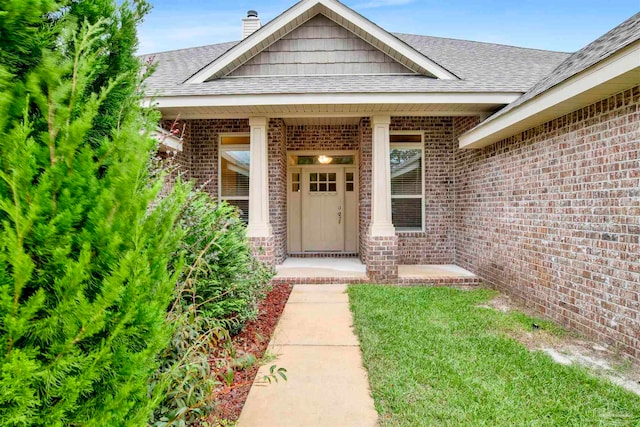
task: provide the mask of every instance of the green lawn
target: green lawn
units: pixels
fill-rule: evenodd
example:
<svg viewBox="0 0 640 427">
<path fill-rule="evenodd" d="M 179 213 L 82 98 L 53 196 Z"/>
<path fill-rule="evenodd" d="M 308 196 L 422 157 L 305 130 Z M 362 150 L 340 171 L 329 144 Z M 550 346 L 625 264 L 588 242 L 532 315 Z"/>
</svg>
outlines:
<svg viewBox="0 0 640 427">
<path fill-rule="evenodd" d="M 381 425 L 392 426 L 640 426 L 640 397 L 593 376 L 581 368 L 558 365 L 542 352 L 532 352 L 510 337 L 508 332 L 531 327 L 532 319 L 520 313 L 504 313 L 476 306 L 497 295 L 489 290 L 460 291 L 446 288 L 407 288 L 358 285 L 348 288 L 356 331 L 361 342 L 365 366 L 368 371 L 376 407 L 380 415 Z M 557 329 L 551 323 L 535 320 L 544 329 Z"/>
</svg>

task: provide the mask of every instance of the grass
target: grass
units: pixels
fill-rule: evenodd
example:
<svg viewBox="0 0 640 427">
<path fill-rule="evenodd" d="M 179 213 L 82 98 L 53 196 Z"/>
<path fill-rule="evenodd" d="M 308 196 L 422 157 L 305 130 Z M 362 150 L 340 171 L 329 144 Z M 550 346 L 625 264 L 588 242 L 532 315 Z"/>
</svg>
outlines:
<svg viewBox="0 0 640 427">
<path fill-rule="evenodd" d="M 509 336 L 514 331 L 529 329 L 534 321 L 542 329 L 560 334 L 561 330 L 552 324 L 516 312 L 504 313 L 478 306 L 497 294 L 488 290 L 461 291 L 447 288 L 406 288 L 358 285 L 349 288 L 350 305 L 354 316 L 355 329 L 361 343 L 365 367 L 368 371 L 376 407 L 383 426 L 640 426 L 640 397 L 590 374 L 582 368 L 556 364 L 544 353 L 531 351 Z"/>
</svg>

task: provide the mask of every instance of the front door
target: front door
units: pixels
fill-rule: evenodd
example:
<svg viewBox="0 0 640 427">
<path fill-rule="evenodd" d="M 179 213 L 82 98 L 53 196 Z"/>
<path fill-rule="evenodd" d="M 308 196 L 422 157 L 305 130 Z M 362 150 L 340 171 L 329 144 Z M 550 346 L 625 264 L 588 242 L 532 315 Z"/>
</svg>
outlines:
<svg viewBox="0 0 640 427">
<path fill-rule="evenodd" d="M 345 247 L 344 228 L 345 219 L 344 204 L 344 169 L 324 167 L 315 169 L 306 169 L 302 171 L 302 231 L 302 251 L 330 252 L 344 251 Z"/>
</svg>

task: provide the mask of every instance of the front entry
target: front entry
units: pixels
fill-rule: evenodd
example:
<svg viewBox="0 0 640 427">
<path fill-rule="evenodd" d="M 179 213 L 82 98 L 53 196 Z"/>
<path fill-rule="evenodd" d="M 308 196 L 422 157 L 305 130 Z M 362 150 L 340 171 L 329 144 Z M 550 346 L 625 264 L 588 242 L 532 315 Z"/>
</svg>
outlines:
<svg viewBox="0 0 640 427">
<path fill-rule="evenodd" d="M 290 166 L 288 176 L 288 248 L 290 253 L 357 253 L 357 169 L 352 163 L 345 165 L 319 165 L 315 164 Z"/>
<path fill-rule="evenodd" d="M 302 174 L 302 250 L 306 252 L 340 252 L 344 251 L 344 227 L 343 214 L 344 198 L 343 169 L 322 168 L 324 169 L 306 169 Z"/>
</svg>

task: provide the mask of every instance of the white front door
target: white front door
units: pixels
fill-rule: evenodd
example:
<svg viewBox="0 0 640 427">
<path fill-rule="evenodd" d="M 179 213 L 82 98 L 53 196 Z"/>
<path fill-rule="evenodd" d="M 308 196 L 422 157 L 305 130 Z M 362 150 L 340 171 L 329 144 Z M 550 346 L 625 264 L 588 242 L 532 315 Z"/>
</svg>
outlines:
<svg viewBox="0 0 640 427">
<path fill-rule="evenodd" d="M 301 191 L 303 192 L 302 197 L 302 250 L 309 252 L 336 252 L 345 250 L 344 226 L 345 222 L 344 201 L 344 168 L 321 167 L 316 169 L 303 169 L 302 174 Z"/>
</svg>

